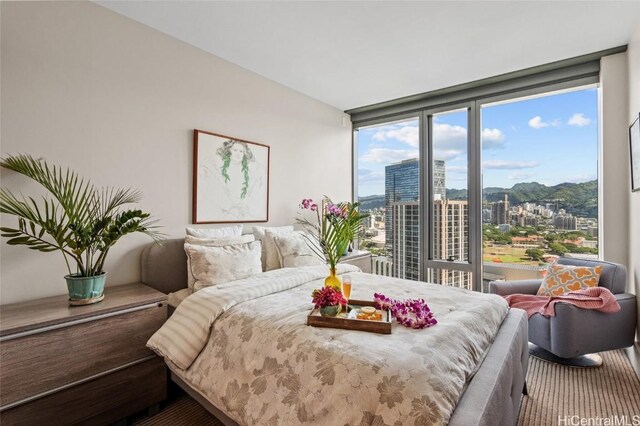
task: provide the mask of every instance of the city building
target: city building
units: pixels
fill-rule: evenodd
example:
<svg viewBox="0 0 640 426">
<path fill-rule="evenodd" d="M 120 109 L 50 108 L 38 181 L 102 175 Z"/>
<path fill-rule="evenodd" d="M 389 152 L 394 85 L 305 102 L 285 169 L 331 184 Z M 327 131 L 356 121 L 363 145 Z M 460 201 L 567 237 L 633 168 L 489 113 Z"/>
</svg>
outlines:
<svg viewBox="0 0 640 426">
<path fill-rule="evenodd" d="M 434 259 L 454 261 L 467 261 L 469 252 L 468 245 L 468 201 L 435 200 L 433 204 L 433 232 L 432 239 L 433 255 Z"/>
<path fill-rule="evenodd" d="M 469 248 L 468 201 L 434 200 L 433 205 L 433 231 L 431 240 L 434 259 L 453 261 L 469 261 Z M 472 283 L 471 274 L 465 271 L 446 269 L 429 269 L 427 280 L 433 283 L 471 289 Z"/>
<path fill-rule="evenodd" d="M 577 218 L 570 214 L 566 213 L 561 209 L 562 213 L 556 214 L 553 218 L 553 224 L 556 229 L 561 230 L 577 230 Z"/>
<path fill-rule="evenodd" d="M 433 258 L 451 261 L 467 261 L 469 257 L 468 234 L 468 201 L 436 200 L 433 203 L 433 224 L 431 239 Z M 397 202 L 392 204 L 392 231 L 394 236 L 393 247 L 391 254 L 393 275 L 400 278 L 420 280 L 419 207 L 419 202 Z M 446 269 L 431 269 L 425 279 L 429 282 L 465 288 L 471 288 L 471 274 L 466 272 Z"/>
<path fill-rule="evenodd" d="M 419 197 L 420 183 L 420 172 L 418 159 L 408 159 L 385 167 L 385 207 L 393 209 L 394 203 L 404 203 L 413 202 L 417 206 L 417 201 Z M 396 226 L 393 222 L 393 218 L 397 216 L 400 221 L 405 211 L 400 212 L 394 211 L 390 214 L 386 214 L 385 219 L 386 251 L 392 261 L 401 253 L 405 253 L 404 249 L 394 249 L 394 245 L 395 237 L 394 233 Z M 435 160 L 433 172 L 434 186 L 434 199 L 439 200 L 446 198 L 446 192 L 445 183 L 446 179 L 445 170 L 445 162 L 441 160 Z M 404 263 L 404 259 L 401 258 L 397 261 Z M 409 214 L 413 215 L 415 211 L 411 210 Z M 401 237 L 398 241 L 404 241 Z M 419 222 L 416 222 L 416 228 Z M 416 216 L 419 214 L 415 212 Z"/>
<path fill-rule="evenodd" d="M 419 243 L 420 239 L 419 226 L 420 214 L 419 203 L 417 202 L 395 202 L 391 203 L 391 227 L 387 232 L 387 239 L 390 232 L 393 236 L 393 239 L 390 253 L 391 254 L 393 277 L 415 280 L 420 280 L 420 247 Z"/>
<path fill-rule="evenodd" d="M 506 193 L 504 196 L 504 200 L 493 203 L 491 210 L 491 215 L 492 223 L 498 225 L 509 224 L 511 220 L 510 215 L 510 204 L 508 200 L 508 196 Z"/>
<path fill-rule="evenodd" d="M 391 164 L 385 167 L 385 205 L 386 209 L 385 222 L 386 242 L 385 246 L 387 254 L 393 257 L 392 253 L 394 242 L 393 219 L 394 215 L 393 208 L 393 203 L 404 202 L 414 202 L 418 200 L 420 188 L 420 175 L 418 159 L 410 159 L 397 163 Z"/>
<path fill-rule="evenodd" d="M 492 223 L 492 212 L 490 208 L 484 208 L 482 211 L 482 222 L 485 223 Z"/>
<path fill-rule="evenodd" d="M 442 199 L 446 199 L 446 180 L 445 165 L 445 161 L 441 160 L 434 160 L 433 165 L 433 182 L 434 200 Z"/>
<path fill-rule="evenodd" d="M 389 204 L 392 214 L 387 216 L 386 237 L 387 253 L 393 264 L 392 268 L 394 276 L 402 278 L 420 280 L 420 271 L 419 220 L 420 216 L 418 199 L 419 185 L 419 161 L 411 159 L 385 167 L 385 199 Z M 435 159 L 433 172 L 434 178 L 433 227 L 432 244 L 435 259 L 468 261 L 468 202 L 447 200 L 445 182 L 445 161 Z M 437 270 L 427 279 L 431 282 L 447 285 L 454 285 L 470 289 L 471 281 L 470 274 L 457 271 Z"/>
</svg>

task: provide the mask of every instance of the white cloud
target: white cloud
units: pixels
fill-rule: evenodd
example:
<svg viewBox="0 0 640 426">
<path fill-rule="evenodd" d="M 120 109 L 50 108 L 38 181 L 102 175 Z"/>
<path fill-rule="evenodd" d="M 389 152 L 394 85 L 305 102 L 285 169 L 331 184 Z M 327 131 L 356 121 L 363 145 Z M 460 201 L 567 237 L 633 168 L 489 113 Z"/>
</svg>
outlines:
<svg viewBox="0 0 640 426">
<path fill-rule="evenodd" d="M 486 128 L 482 130 L 482 148 L 484 149 L 503 148 L 505 144 L 505 136 L 503 132 L 499 129 L 496 128 L 492 129 Z"/>
<path fill-rule="evenodd" d="M 358 180 L 360 184 L 367 183 L 373 183 L 384 182 L 385 178 L 385 173 L 382 171 L 374 171 L 367 169 L 358 169 Z"/>
<path fill-rule="evenodd" d="M 510 180 L 525 180 L 529 179 L 535 175 L 531 173 L 521 172 L 516 172 L 507 177 Z"/>
<path fill-rule="evenodd" d="M 434 159 L 447 161 L 451 161 L 465 155 L 467 148 L 467 129 L 461 126 L 439 123 L 434 123 L 433 130 L 433 135 L 434 145 L 433 149 Z"/>
<path fill-rule="evenodd" d="M 550 126 L 549 125 L 549 123 L 543 122 L 541 117 L 539 116 L 535 116 L 528 121 L 528 125 L 533 128 L 535 129 L 539 129 Z"/>
<path fill-rule="evenodd" d="M 462 154 L 466 152 L 467 140 L 467 129 L 461 126 L 446 124 L 434 123 L 433 131 L 434 141 L 434 158 L 441 160 L 450 161 L 457 158 Z M 419 128 L 416 126 L 402 126 L 404 127 L 387 128 L 376 132 L 371 138 L 378 142 L 393 140 L 401 142 L 408 145 L 413 148 L 417 148 L 419 144 Z M 373 148 L 361 158 L 365 161 L 380 163 L 386 163 L 399 161 L 409 158 L 417 157 L 417 151 L 392 149 Z M 493 131 L 490 137 L 495 139 L 500 137 Z"/>
<path fill-rule="evenodd" d="M 451 155 L 454 150 L 459 152 L 458 154 L 466 151 L 467 143 L 467 128 L 461 126 L 434 122 L 433 128 L 434 150 L 439 151 L 446 152 L 445 159 L 451 159 L 456 157 Z M 418 126 L 412 125 L 404 125 L 402 126 L 385 126 L 377 130 L 372 136 L 372 140 L 379 142 L 390 140 L 401 142 L 415 148 L 419 146 L 419 130 Z M 482 131 L 483 148 L 488 149 L 495 148 L 499 148 L 504 146 L 505 135 L 501 130 L 496 128 L 492 129 L 487 128 Z"/>
<path fill-rule="evenodd" d="M 551 126 L 556 127 L 560 126 L 561 122 L 557 119 L 552 121 L 546 121 L 546 122 L 542 120 L 541 116 L 535 116 L 528 121 L 528 125 L 533 128 L 535 129 L 539 129 Z"/>
<path fill-rule="evenodd" d="M 466 149 L 467 139 L 467 129 L 461 126 L 448 124 L 434 123 L 433 130 L 433 138 L 435 147 L 439 149 L 453 148 L 458 149 Z"/>
<path fill-rule="evenodd" d="M 464 151 L 452 149 L 449 150 L 445 149 L 434 149 L 433 153 L 434 157 L 435 160 L 451 161 L 458 158 L 463 152 Z"/>
<path fill-rule="evenodd" d="M 387 132 L 383 131 L 378 131 L 372 136 L 372 140 L 380 142 L 380 141 L 384 141 L 386 138 L 385 133 Z"/>
<path fill-rule="evenodd" d="M 532 168 L 539 166 L 539 162 L 535 161 L 517 161 L 495 160 L 488 160 L 483 163 L 483 167 L 486 169 L 497 169 L 510 170 Z"/>
<path fill-rule="evenodd" d="M 372 137 L 373 140 L 378 141 L 384 141 L 390 139 L 394 139 L 398 141 L 406 144 L 412 147 L 417 148 L 419 144 L 419 130 L 417 126 L 404 126 L 402 127 L 377 131 Z"/>
<path fill-rule="evenodd" d="M 418 149 L 409 149 L 405 150 L 401 149 L 373 148 L 363 155 L 360 160 L 364 162 L 389 164 L 412 158 L 418 158 Z"/>
<path fill-rule="evenodd" d="M 589 118 L 585 117 L 583 113 L 576 113 L 568 120 L 567 124 L 574 126 L 582 127 L 588 125 L 593 121 Z"/>
</svg>

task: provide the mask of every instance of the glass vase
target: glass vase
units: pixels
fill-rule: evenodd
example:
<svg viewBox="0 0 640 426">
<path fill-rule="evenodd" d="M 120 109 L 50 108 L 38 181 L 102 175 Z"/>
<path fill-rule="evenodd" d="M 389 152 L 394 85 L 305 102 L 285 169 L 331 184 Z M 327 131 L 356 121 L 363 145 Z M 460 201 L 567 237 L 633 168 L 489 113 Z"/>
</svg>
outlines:
<svg viewBox="0 0 640 426">
<path fill-rule="evenodd" d="M 341 282 L 340 278 L 336 275 L 336 268 L 334 267 L 335 268 L 330 268 L 330 275 L 326 277 L 325 281 L 324 283 L 325 287 L 331 287 L 337 290 L 337 291 L 341 291 Z"/>
</svg>

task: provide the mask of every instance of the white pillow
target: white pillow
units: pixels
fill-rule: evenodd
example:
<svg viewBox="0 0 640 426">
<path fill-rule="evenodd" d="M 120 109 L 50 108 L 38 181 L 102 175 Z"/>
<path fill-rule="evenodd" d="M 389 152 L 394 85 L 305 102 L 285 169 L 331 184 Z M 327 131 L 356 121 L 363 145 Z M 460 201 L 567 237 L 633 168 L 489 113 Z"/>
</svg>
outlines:
<svg viewBox="0 0 640 426">
<path fill-rule="evenodd" d="M 196 280 L 194 284 L 194 292 L 210 285 L 211 286 L 237 280 L 261 273 L 261 241 L 256 241 L 243 244 L 212 247 L 185 244 L 185 251 L 190 261 L 190 269 Z"/>
<path fill-rule="evenodd" d="M 188 244 L 215 247 L 242 244 L 255 241 L 255 237 L 251 234 L 235 237 L 217 238 L 200 238 L 187 235 L 185 238 L 185 243 Z M 187 283 L 189 289 L 193 289 L 195 278 L 191 272 L 190 261 L 189 257 L 187 257 L 187 273 L 188 277 Z"/>
<path fill-rule="evenodd" d="M 297 231 L 289 234 L 273 237 L 280 259 L 281 267 L 287 267 L 310 266 L 323 265 L 326 263 L 318 257 L 311 248 L 308 241 L 303 232 Z"/>
<path fill-rule="evenodd" d="M 234 226 L 211 228 L 186 228 L 186 234 L 192 236 L 200 238 L 221 238 L 238 237 L 242 235 L 242 225 L 234 225 Z"/>
<path fill-rule="evenodd" d="M 273 238 L 274 235 L 285 235 L 293 232 L 293 226 L 272 227 L 254 226 L 253 229 L 253 233 L 256 239 L 262 241 L 262 261 L 263 271 L 268 271 L 281 268 L 279 256 Z"/>
</svg>

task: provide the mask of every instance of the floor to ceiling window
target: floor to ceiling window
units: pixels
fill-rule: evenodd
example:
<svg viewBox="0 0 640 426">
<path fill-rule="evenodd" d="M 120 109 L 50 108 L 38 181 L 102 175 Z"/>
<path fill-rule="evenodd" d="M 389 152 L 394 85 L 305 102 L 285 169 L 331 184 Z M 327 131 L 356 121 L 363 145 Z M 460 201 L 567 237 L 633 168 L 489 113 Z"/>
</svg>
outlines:
<svg viewBox="0 0 640 426">
<path fill-rule="evenodd" d="M 416 112 L 356 126 L 354 132 L 356 152 L 355 197 L 370 216 L 360 247 L 373 252 L 374 272 L 403 278 L 484 291 L 489 280 L 538 278 L 543 275 L 547 264 L 559 256 L 598 257 L 598 84 L 571 87 L 563 83 L 545 90 L 545 86 L 492 96 L 485 95 L 444 106 L 427 106 Z"/>
<path fill-rule="evenodd" d="M 373 254 L 374 270 L 387 275 L 415 280 L 420 279 L 420 253 L 419 200 L 420 182 L 419 153 L 419 120 L 415 117 L 356 129 L 355 137 L 357 141 L 357 199 L 361 204 L 361 210 L 370 214 L 364 236 L 360 242 L 360 248 L 368 250 Z"/>
<path fill-rule="evenodd" d="M 470 234 L 468 185 L 469 187 L 469 153 L 468 108 L 449 110 L 426 115 L 430 156 L 427 180 L 427 191 L 430 210 L 427 215 L 429 228 L 427 235 L 430 251 L 424 254 L 427 263 L 426 280 L 434 283 L 472 289 L 472 273 L 468 271 L 470 250 L 469 243 Z"/>
<path fill-rule="evenodd" d="M 559 256 L 598 258 L 598 94 L 595 86 L 561 92 L 483 105 L 481 110 L 483 131 L 482 137 L 483 159 L 482 165 L 483 177 L 482 211 L 483 233 L 483 261 L 486 275 L 509 279 L 533 278 L 544 273 L 547 264 Z"/>
</svg>

